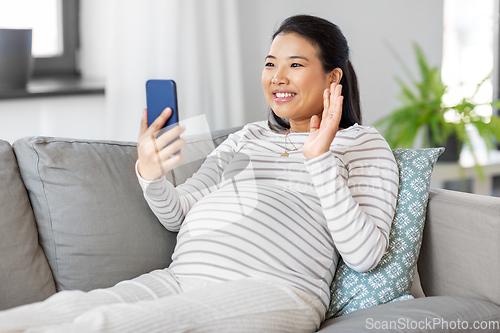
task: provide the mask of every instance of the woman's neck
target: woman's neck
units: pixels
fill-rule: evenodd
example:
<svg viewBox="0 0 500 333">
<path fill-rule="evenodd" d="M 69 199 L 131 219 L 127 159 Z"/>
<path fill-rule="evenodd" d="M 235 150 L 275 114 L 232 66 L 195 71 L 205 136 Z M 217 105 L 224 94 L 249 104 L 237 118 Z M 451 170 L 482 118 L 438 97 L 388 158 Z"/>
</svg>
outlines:
<svg viewBox="0 0 500 333">
<path fill-rule="evenodd" d="M 290 128 L 289 133 L 293 133 L 308 132 L 310 131 L 310 119 L 307 120 L 299 123 L 295 122 L 290 122 Z"/>
<path fill-rule="evenodd" d="M 281 134 L 294 133 L 301 133 L 310 132 L 310 122 L 306 125 L 308 126 L 301 126 L 290 123 L 290 128 L 287 130 L 281 132 Z M 339 131 L 345 129 L 343 128 L 339 128 Z"/>
</svg>

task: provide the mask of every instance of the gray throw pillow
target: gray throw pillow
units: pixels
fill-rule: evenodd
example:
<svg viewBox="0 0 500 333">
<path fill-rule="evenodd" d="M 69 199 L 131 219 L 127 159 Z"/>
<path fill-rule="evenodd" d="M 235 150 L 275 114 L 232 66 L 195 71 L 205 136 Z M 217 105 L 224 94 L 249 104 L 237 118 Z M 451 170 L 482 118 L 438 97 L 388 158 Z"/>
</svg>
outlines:
<svg viewBox="0 0 500 333">
<path fill-rule="evenodd" d="M 43 300 L 55 293 L 55 284 L 46 258 L 38 242 L 38 235 L 34 217 L 25 187 L 22 181 L 16 159 L 10 143 L 0 140 L 0 310 L 6 309 L 16 306 Z"/>
<path fill-rule="evenodd" d="M 137 157 L 135 143 L 107 141 L 95 141 L 37 137 L 18 140 L 14 144 L 22 176 L 28 190 L 38 226 L 40 241 L 54 275 L 58 290 L 77 289 L 89 291 L 96 288 L 109 287 L 122 280 L 130 279 L 153 270 L 167 267 L 171 260 L 171 256 L 176 240 L 176 235 L 163 228 L 149 208 L 144 198 L 135 174 L 135 164 Z M 173 180 L 170 173 L 167 178 Z"/>
</svg>

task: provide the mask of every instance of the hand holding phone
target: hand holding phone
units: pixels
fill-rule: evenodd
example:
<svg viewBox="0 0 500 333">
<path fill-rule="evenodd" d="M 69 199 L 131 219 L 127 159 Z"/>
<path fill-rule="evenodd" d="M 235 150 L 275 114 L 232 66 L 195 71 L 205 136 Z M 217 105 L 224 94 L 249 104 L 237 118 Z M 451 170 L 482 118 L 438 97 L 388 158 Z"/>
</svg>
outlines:
<svg viewBox="0 0 500 333">
<path fill-rule="evenodd" d="M 146 83 L 147 101 L 148 108 L 143 115 L 137 148 L 139 157 L 138 166 L 138 170 L 141 176 L 147 180 L 153 180 L 162 176 L 182 161 L 183 155 L 179 150 L 184 146 L 185 142 L 180 136 L 184 129 L 178 125 L 177 102 L 175 84 L 172 80 L 150 80 Z M 158 135 L 159 131 L 166 126 L 166 131 Z"/>
</svg>

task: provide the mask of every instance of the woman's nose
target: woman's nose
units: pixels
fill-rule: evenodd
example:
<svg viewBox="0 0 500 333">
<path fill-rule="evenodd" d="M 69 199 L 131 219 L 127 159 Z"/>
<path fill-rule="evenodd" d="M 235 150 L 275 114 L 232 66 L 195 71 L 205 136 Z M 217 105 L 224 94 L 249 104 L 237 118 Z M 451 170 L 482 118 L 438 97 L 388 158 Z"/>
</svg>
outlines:
<svg viewBox="0 0 500 333">
<path fill-rule="evenodd" d="M 277 70 L 275 74 L 272 79 L 272 83 L 278 85 L 278 84 L 287 83 L 286 74 L 285 76 L 282 70 Z"/>
</svg>

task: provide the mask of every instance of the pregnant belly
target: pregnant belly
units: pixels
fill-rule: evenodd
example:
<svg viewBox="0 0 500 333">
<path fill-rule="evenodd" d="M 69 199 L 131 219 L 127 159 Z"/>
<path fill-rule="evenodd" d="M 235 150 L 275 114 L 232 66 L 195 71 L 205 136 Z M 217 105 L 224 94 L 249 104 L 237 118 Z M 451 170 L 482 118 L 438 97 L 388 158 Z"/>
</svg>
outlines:
<svg viewBox="0 0 500 333">
<path fill-rule="evenodd" d="M 301 198 L 277 192 L 276 189 L 261 187 L 256 192 L 255 187 L 240 186 L 236 187 L 226 186 L 204 197 L 194 206 L 186 217 L 178 236 L 178 241 L 174 254 L 172 268 L 177 272 L 208 271 L 225 271 L 224 275 L 236 277 L 271 275 L 287 276 L 285 275 L 306 276 L 321 279 L 332 264 L 333 244 L 325 228 L 320 222 L 324 217 Z M 299 204 L 308 206 L 299 208 Z"/>
</svg>

